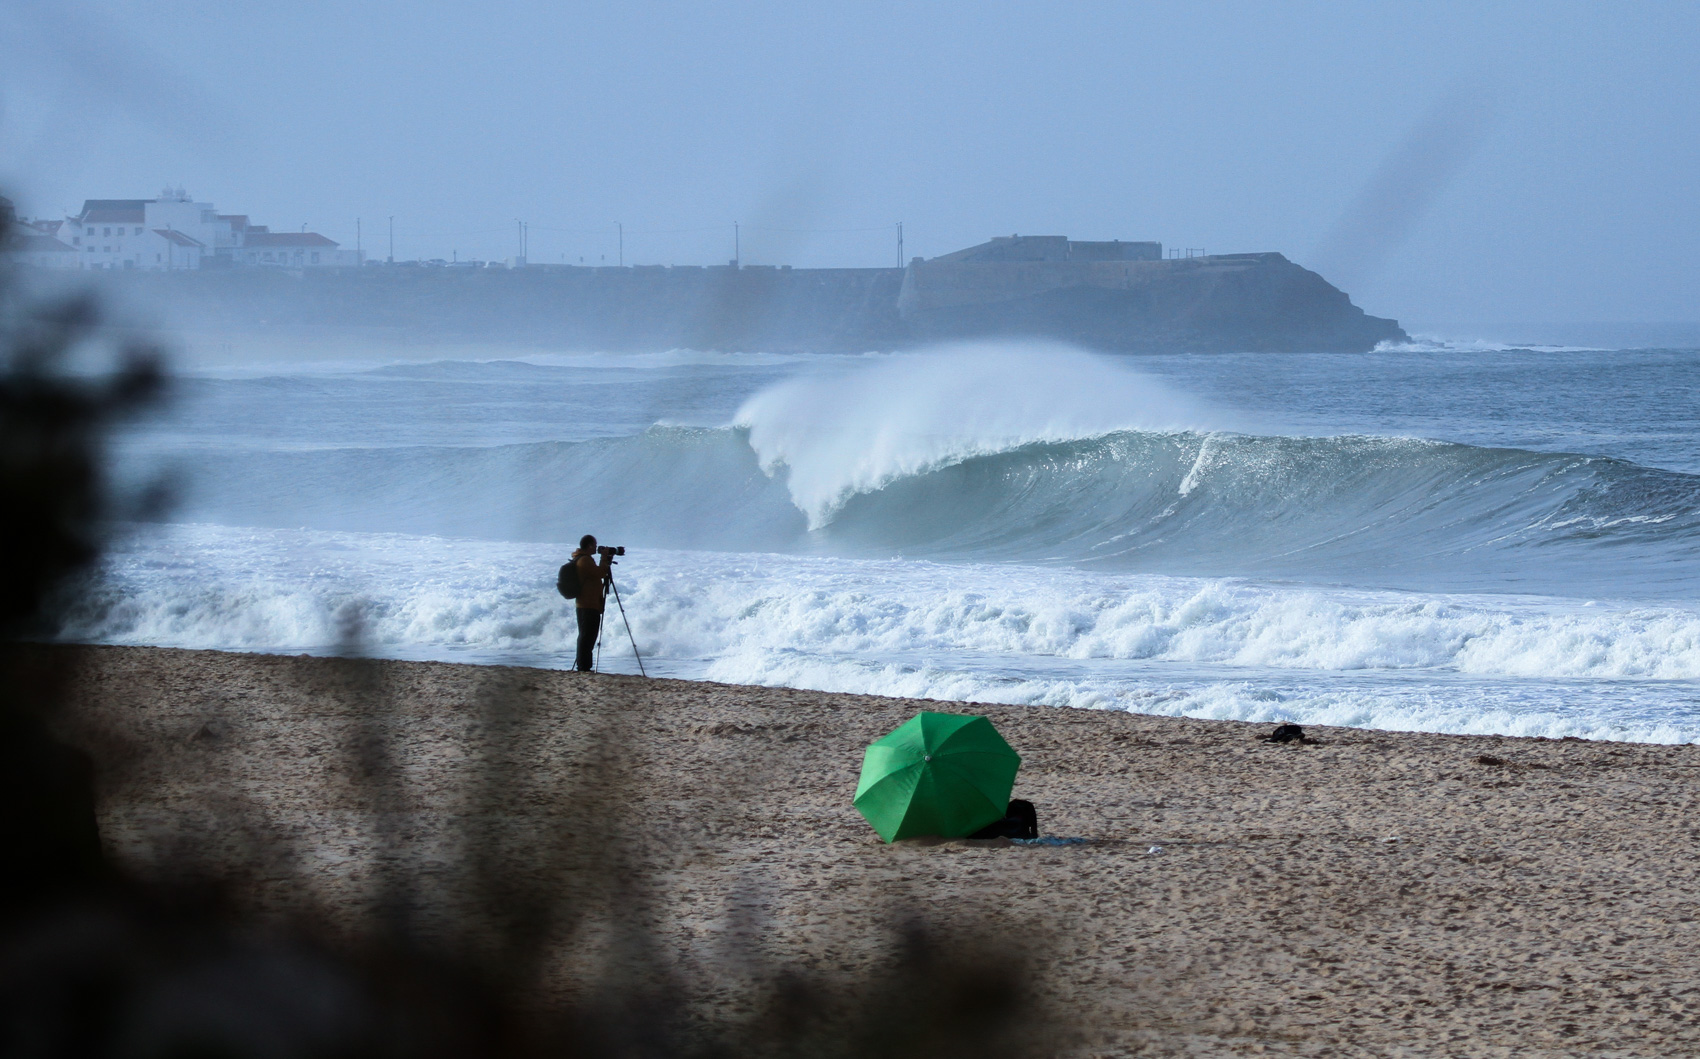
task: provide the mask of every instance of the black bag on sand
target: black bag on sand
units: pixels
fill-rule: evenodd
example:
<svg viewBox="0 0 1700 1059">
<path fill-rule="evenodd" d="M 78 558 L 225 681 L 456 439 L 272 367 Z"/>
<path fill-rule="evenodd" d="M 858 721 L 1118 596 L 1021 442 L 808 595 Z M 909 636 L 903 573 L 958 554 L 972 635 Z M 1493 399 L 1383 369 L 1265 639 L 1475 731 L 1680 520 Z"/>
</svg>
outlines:
<svg viewBox="0 0 1700 1059">
<path fill-rule="evenodd" d="M 579 593 L 579 576 L 574 562 L 570 561 L 560 567 L 557 580 L 557 590 L 565 599 L 575 599 Z"/>
<path fill-rule="evenodd" d="M 1034 839 L 1039 837 L 1036 808 L 1027 800 L 1015 799 L 1010 802 L 1005 817 L 968 836 L 972 839 L 1008 838 L 1015 839 Z"/>
</svg>

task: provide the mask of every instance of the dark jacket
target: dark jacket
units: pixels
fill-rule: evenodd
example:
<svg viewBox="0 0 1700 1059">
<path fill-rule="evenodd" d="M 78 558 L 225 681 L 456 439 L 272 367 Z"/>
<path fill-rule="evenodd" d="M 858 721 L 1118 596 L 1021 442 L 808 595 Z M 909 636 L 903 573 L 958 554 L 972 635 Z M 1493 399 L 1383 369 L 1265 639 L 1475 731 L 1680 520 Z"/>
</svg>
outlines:
<svg viewBox="0 0 1700 1059">
<path fill-rule="evenodd" d="M 612 557 L 605 555 L 599 556 L 576 549 L 571 556 L 578 575 L 579 589 L 575 602 L 576 608 L 593 610 L 599 613 L 603 611 L 607 585 L 612 579 L 611 569 Z"/>
</svg>

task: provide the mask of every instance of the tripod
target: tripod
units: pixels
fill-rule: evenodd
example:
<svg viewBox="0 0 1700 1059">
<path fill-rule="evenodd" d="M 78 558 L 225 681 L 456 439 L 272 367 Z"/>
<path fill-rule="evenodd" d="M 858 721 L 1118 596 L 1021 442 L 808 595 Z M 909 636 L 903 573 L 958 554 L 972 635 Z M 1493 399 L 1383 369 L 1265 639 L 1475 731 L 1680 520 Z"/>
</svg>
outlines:
<svg viewBox="0 0 1700 1059">
<path fill-rule="evenodd" d="M 613 579 L 611 569 L 609 575 L 609 584 L 613 591 L 634 652 L 634 656 L 637 660 L 640 668 L 640 674 L 648 678 L 635 642 L 635 637 L 630 629 L 629 620 L 623 607 L 623 602 L 620 597 L 617 584 Z M 597 655 L 597 668 L 599 669 L 603 633 L 605 629 L 605 625 L 599 625 L 598 630 Z M 610 559 L 610 568 L 615 562 Z"/>
</svg>

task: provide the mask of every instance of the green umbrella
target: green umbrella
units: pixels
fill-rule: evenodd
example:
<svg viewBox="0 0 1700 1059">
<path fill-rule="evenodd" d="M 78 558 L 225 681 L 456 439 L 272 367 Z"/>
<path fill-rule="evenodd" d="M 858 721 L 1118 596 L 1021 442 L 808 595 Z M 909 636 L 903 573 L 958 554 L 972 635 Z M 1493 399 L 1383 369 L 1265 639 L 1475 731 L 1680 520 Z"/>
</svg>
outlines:
<svg viewBox="0 0 1700 1059">
<path fill-rule="evenodd" d="M 853 803 L 886 842 L 917 836 L 962 837 L 1005 817 L 1020 758 L 985 717 L 923 711 L 868 747 Z"/>
</svg>

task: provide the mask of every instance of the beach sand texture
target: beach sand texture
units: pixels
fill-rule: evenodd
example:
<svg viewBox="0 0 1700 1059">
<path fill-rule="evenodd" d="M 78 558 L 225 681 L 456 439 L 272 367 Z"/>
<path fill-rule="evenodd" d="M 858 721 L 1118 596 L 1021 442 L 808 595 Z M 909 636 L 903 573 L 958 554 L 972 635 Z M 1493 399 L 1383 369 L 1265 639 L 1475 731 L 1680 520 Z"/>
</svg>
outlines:
<svg viewBox="0 0 1700 1059">
<path fill-rule="evenodd" d="M 377 902 L 387 856 L 415 883 L 408 902 L 428 931 L 479 914 L 456 866 L 470 836 L 499 836 L 523 864 L 565 829 L 644 881 L 660 949 L 700 986 L 698 1008 L 738 1009 L 762 961 L 828 971 L 868 969 L 890 952 L 904 914 L 963 931 L 988 920 L 1034 954 L 1056 1054 L 1658 1056 L 1700 1052 L 1700 929 L 1697 918 L 1700 748 L 1311 728 L 1320 745 L 1274 745 L 1255 738 L 1273 726 L 1040 707 L 969 705 L 528 669 L 88 647 L 72 716 L 112 767 L 101 805 L 105 839 L 130 862 L 160 870 L 197 862 L 240 871 L 250 900 L 273 910 L 317 909 L 345 927 L 363 923 Z M 922 708 L 986 714 L 1024 758 L 1015 793 L 1037 804 L 1043 834 L 1088 839 L 1075 846 L 881 843 L 850 804 L 864 746 Z M 603 817 L 598 794 L 573 785 L 593 751 L 602 753 L 601 783 L 618 789 L 623 819 Z M 573 991 L 595 954 L 562 954 L 553 987 Z M 490 759 L 508 764 L 502 784 L 480 782 Z M 604 910 L 638 897 L 611 891 L 596 898 Z M 377 733 L 379 754 L 354 749 Z M 364 766 L 384 783 L 354 783 Z"/>
</svg>

